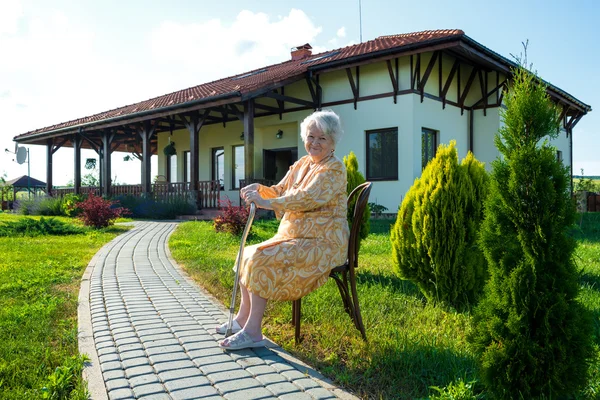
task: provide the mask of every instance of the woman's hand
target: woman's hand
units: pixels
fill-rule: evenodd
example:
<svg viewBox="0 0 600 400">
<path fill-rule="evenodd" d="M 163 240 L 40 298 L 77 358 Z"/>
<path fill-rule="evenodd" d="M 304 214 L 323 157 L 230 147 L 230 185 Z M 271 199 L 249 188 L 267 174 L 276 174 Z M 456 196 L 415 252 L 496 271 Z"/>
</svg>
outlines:
<svg viewBox="0 0 600 400">
<path fill-rule="evenodd" d="M 267 209 L 272 209 L 271 203 L 269 199 L 265 199 L 259 194 L 257 190 L 253 191 L 246 191 L 242 196 L 243 200 L 248 203 L 255 203 L 256 206 L 260 208 Z"/>
<path fill-rule="evenodd" d="M 244 200 L 245 198 L 246 193 L 251 192 L 258 192 L 259 186 L 259 184 L 257 183 L 253 183 L 251 184 L 246 186 L 240 189 L 240 195 Z"/>
</svg>

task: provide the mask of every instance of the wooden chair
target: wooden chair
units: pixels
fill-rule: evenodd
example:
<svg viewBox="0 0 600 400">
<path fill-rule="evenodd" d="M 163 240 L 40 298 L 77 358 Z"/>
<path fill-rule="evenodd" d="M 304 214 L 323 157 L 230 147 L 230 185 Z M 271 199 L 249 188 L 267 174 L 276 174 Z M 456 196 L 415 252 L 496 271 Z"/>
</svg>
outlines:
<svg viewBox="0 0 600 400">
<path fill-rule="evenodd" d="M 355 270 L 358 266 L 358 256 L 360 237 L 360 228 L 363 215 L 367 205 L 372 183 L 370 182 L 365 182 L 354 189 L 348 197 L 348 205 L 351 205 L 352 199 L 356 198 L 356 203 L 351 223 L 347 260 L 343 265 L 337 266 L 331 270 L 329 277 L 335 280 L 339 290 L 345 310 L 349 315 L 355 326 L 360 332 L 364 340 L 367 341 L 359 305 L 356 287 L 356 279 Z M 295 341 L 299 344 L 300 338 L 301 312 L 301 298 L 292 302 L 292 323 L 295 327 Z"/>
</svg>

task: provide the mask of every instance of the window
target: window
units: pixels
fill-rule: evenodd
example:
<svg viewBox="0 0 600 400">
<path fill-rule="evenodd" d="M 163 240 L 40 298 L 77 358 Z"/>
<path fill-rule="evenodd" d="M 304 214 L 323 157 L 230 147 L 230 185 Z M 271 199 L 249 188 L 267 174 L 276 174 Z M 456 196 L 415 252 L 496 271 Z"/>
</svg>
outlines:
<svg viewBox="0 0 600 400">
<path fill-rule="evenodd" d="M 562 152 L 561 150 L 557 150 L 556 155 L 557 161 L 561 162 L 563 161 L 563 157 Z"/>
<path fill-rule="evenodd" d="M 167 165 L 167 181 L 170 182 L 177 182 L 177 157 L 176 155 L 172 155 L 167 157 L 166 161 Z"/>
<path fill-rule="evenodd" d="M 422 128 L 422 169 L 424 169 L 430 160 L 434 158 L 437 150 L 439 132 L 431 129 L 426 128 Z"/>
<path fill-rule="evenodd" d="M 301 62 L 301 64 L 305 64 L 310 63 L 327 58 L 328 58 L 332 57 L 340 53 L 339 51 L 334 51 L 336 52 L 333 52 L 320 56 Z"/>
<path fill-rule="evenodd" d="M 389 128 L 385 129 L 371 130 L 366 132 L 367 147 L 367 166 L 366 170 L 367 174 L 367 180 L 398 180 L 398 132 L 397 128 Z"/>
<path fill-rule="evenodd" d="M 190 151 L 184 151 L 184 160 L 183 158 L 184 164 L 184 182 L 189 183 L 191 178 L 191 165 L 190 160 L 191 154 L 190 156 Z"/>
<path fill-rule="evenodd" d="M 220 185 L 220 190 L 224 190 L 224 148 L 213 148 L 212 151 L 212 170 L 211 172 L 212 176 L 212 180 L 214 181 L 218 180 Z"/>
<path fill-rule="evenodd" d="M 267 71 L 267 67 L 263 69 L 254 71 L 241 75 L 231 78 L 231 80 L 237 80 L 241 79 L 255 75 L 263 73 Z"/>
<path fill-rule="evenodd" d="M 239 182 L 241 179 L 245 179 L 245 167 L 244 146 L 233 146 L 233 161 L 232 170 L 233 174 L 232 179 L 232 189 L 239 189 Z"/>
</svg>

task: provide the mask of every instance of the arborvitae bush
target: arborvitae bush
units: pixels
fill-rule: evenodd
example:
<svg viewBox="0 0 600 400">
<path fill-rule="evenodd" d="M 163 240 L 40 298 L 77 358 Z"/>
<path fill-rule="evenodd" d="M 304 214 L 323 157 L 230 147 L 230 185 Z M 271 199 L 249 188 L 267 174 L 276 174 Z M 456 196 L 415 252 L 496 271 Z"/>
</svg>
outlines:
<svg viewBox="0 0 600 400">
<path fill-rule="evenodd" d="M 392 228 L 391 235 L 395 269 L 401 278 L 413 281 L 429 301 L 442 302 L 464 310 L 474 303 L 481 292 L 487 275 L 485 260 L 477 245 L 478 232 L 483 216 L 482 204 L 487 192 L 487 174 L 482 163 L 476 160 L 470 151 L 459 165 L 454 140 L 448 146 L 440 145 L 435 158 L 430 162 L 408 191 L 400 207 L 395 224 Z"/>
<path fill-rule="evenodd" d="M 547 141 L 540 142 L 545 136 L 556 137 L 559 127 L 558 113 L 547 96 L 545 87 L 529 72 L 521 67 L 514 71 L 513 85 L 506 98 L 506 110 L 501 111 L 505 126 L 500 129 L 495 141 L 503 157 L 494 161 L 489 196 L 485 205 L 485 215 L 481 230 L 480 245 L 488 262 L 490 278 L 481 301 L 474 311 L 472 330 L 468 337 L 479 359 L 481 379 L 495 397 L 506 399 L 561 398 L 565 395 L 573 395 L 586 382 L 588 366 L 592 354 L 590 318 L 584 307 L 576 300 L 579 288 L 578 275 L 573 257 L 576 242 L 567 235 L 575 220 L 575 209 L 569 193 L 569 169 L 556 159 L 555 150 Z"/>
<path fill-rule="evenodd" d="M 343 157 L 343 161 L 345 165 L 347 173 L 347 193 L 348 195 L 359 185 L 366 182 L 366 179 L 358 169 L 358 162 L 355 154 L 351 151 L 348 155 Z M 364 212 L 360 232 L 360 236 L 361 240 L 366 238 L 370 231 L 370 207 L 367 205 Z M 350 221 L 353 215 L 356 201 L 356 197 L 348 206 L 348 220 Z"/>
</svg>

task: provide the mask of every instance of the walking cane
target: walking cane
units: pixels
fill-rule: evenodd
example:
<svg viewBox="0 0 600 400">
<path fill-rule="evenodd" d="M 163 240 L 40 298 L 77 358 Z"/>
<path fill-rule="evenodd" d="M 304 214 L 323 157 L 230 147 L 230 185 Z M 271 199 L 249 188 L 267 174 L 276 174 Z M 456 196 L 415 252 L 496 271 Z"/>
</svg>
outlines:
<svg viewBox="0 0 600 400">
<path fill-rule="evenodd" d="M 234 312 L 236 298 L 239 276 L 240 265 L 242 261 L 243 257 L 243 252 L 245 245 L 245 243 L 255 215 L 256 207 L 255 203 L 251 202 L 250 205 L 250 209 L 247 222 L 243 233 L 237 258 L 236 263 L 235 278 L 231 301 L 229 311 L 229 317 L 225 337 L 228 337 L 232 335 L 233 314 Z"/>
</svg>

